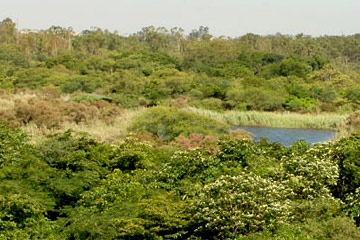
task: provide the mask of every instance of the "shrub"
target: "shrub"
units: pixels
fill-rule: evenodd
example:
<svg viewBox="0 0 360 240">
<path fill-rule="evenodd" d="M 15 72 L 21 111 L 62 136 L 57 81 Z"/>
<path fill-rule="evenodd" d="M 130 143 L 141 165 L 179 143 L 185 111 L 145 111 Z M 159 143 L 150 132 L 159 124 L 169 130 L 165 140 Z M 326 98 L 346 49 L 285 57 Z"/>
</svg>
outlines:
<svg viewBox="0 0 360 240">
<path fill-rule="evenodd" d="M 70 78 L 61 86 L 61 90 L 65 93 L 72 93 L 76 91 L 79 91 L 86 92 L 90 93 L 97 89 L 104 88 L 105 84 L 104 80 L 96 76 L 92 76 L 78 75 L 79 76 L 74 76 Z"/>
<path fill-rule="evenodd" d="M 28 63 L 25 56 L 21 52 L 18 46 L 5 44 L 1 44 L 0 47 L 0 60 L 2 60 L 10 62 L 15 65 L 22 66 L 26 66 Z"/>
<path fill-rule="evenodd" d="M 345 208 L 349 214 L 350 216 L 354 218 L 358 226 L 360 225 L 360 187 L 356 189 L 355 192 L 350 193 L 346 198 L 345 202 L 346 204 Z"/>
<path fill-rule="evenodd" d="M 47 190 L 56 200 L 56 210 L 68 205 L 74 205 L 84 191 L 89 189 L 97 183 L 109 173 L 107 167 L 112 149 L 105 144 L 100 144 L 96 142 L 87 135 L 82 133 L 78 133 L 68 130 L 66 132 L 49 136 L 36 146 L 39 152 L 39 157 L 53 169 L 48 174 L 48 180 L 46 183 Z"/>
<path fill-rule="evenodd" d="M 40 127 L 44 127 L 50 129 L 54 129 L 59 128 L 66 122 L 85 123 L 89 123 L 96 120 L 101 120 L 108 124 L 113 122 L 116 116 L 117 116 L 122 112 L 121 108 L 104 100 L 92 100 L 76 102 L 76 101 L 67 102 L 60 96 L 56 97 L 57 93 L 49 90 L 44 92 L 37 92 L 29 98 L 12 100 L 14 104 L 3 110 L 0 110 L 0 119 L 9 125 L 16 126 L 27 125 L 25 124 L 33 123 Z"/>
<path fill-rule="evenodd" d="M 355 240 L 360 238 L 360 232 L 354 223 L 350 218 L 341 216 L 337 216 L 328 220 L 318 221 L 320 220 L 307 219 L 304 223 L 300 223 L 288 225 L 283 225 L 275 231 L 265 231 L 258 233 L 248 235 L 244 236 L 239 236 L 235 239 L 242 240 L 271 240 L 290 239 L 294 240 L 313 239 L 333 239 L 340 240 L 344 239 L 351 240 Z"/>
<path fill-rule="evenodd" d="M 285 176 L 287 185 L 290 186 L 300 199 L 313 199 L 318 196 L 331 197 L 330 188 L 337 185 L 339 174 L 339 167 L 331 157 L 327 153 L 328 149 L 325 145 L 312 148 L 302 154 L 299 152 L 294 152 L 288 156 L 284 156 L 281 160 L 281 166 L 286 170 Z"/>
<path fill-rule="evenodd" d="M 290 207 L 287 199 L 291 194 L 288 188 L 280 183 L 251 174 L 241 174 L 237 176 L 223 176 L 214 182 L 205 186 L 201 191 L 193 206 L 195 216 L 201 223 L 197 230 L 205 238 L 209 238 L 222 239 L 234 237 L 240 234 L 245 234 L 261 230 L 265 228 L 273 229 L 277 225 L 287 221 Z"/>
<path fill-rule="evenodd" d="M 109 167 L 113 170 L 115 169 L 119 169 L 125 172 L 132 171 L 136 169 L 149 169 L 154 163 L 154 158 L 153 149 L 152 145 L 146 142 L 137 142 L 135 138 L 129 137 L 122 143 L 116 144 L 113 149 L 111 156 L 111 159 L 109 163 Z"/>
<path fill-rule="evenodd" d="M 210 135 L 204 135 L 195 133 L 191 133 L 189 137 L 186 137 L 182 135 L 180 135 L 174 139 L 171 143 L 172 144 L 179 147 L 184 150 L 191 150 L 199 148 L 200 149 L 208 150 L 212 152 L 214 152 L 219 148 L 216 146 L 216 142 L 218 139 L 217 137 Z"/>
<path fill-rule="evenodd" d="M 352 113 L 347 119 L 347 124 L 351 129 L 352 130 L 356 132 L 360 131 L 360 111 L 359 111 Z"/>
<path fill-rule="evenodd" d="M 49 220 L 46 216 L 46 211 L 43 205 L 35 199 L 25 194 L 9 194 L 5 195 L 0 195 L 0 239 L 32 239 L 30 238 L 38 239 L 63 239 L 61 235 L 56 232 L 56 223 Z"/>
<path fill-rule="evenodd" d="M 259 110 L 272 111 L 282 109 L 282 105 L 284 104 L 284 98 L 280 96 L 274 92 L 269 91 L 259 88 L 251 88 L 244 90 L 239 90 L 233 89 L 227 92 L 227 96 L 230 104 L 235 107 L 239 107 L 242 105 L 246 105 L 247 110 Z"/>
<path fill-rule="evenodd" d="M 200 100 L 196 100 L 190 101 L 189 105 L 194 107 L 209 110 L 221 112 L 224 110 L 223 107 L 223 103 L 220 99 L 214 98 L 207 98 Z"/>
<path fill-rule="evenodd" d="M 0 168 L 3 164 L 7 164 L 21 160 L 21 157 L 24 150 L 24 146 L 26 146 L 26 144 L 27 136 L 19 131 L 5 126 L 4 124 L 0 123 Z"/>
<path fill-rule="evenodd" d="M 136 133 L 149 133 L 155 136 L 163 137 L 166 141 L 171 141 L 179 135 L 190 136 L 191 133 L 196 133 L 205 135 L 210 134 L 217 136 L 221 136 L 227 134 L 229 130 L 228 125 L 220 123 L 212 119 L 185 110 L 177 109 L 173 107 L 154 107 L 148 109 L 135 118 L 130 128 L 130 130 Z"/>
<path fill-rule="evenodd" d="M 360 187 L 360 135 L 356 134 L 358 135 L 353 135 L 347 138 L 343 138 L 334 144 L 331 149 L 331 154 L 330 156 L 334 162 L 338 165 L 339 173 L 338 180 L 336 186 L 333 186 L 332 191 L 334 196 L 339 198 L 343 200 L 351 193 L 355 193 L 356 189 Z"/>
</svg>

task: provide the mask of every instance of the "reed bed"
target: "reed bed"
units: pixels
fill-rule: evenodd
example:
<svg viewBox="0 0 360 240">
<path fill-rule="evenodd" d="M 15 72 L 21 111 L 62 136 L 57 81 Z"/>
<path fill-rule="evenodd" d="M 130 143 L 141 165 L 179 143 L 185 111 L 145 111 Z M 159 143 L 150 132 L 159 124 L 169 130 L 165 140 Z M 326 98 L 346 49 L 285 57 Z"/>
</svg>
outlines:
<svg viewBox="0 0 360 240">
<path fill-rule="evenodd" d="M 319 129 L 327 129 L 340 130 L 345 128 L 348 115 L 346 114 L 327 113 L 315 114 L 286 113 L 272 112 L 243 111 L 230 111 L 222 113 L 213 111 L 190 107 L 185 109 L 214 119 L 218 121 L 227 123 L 231 125 L 244 126 L 251 126 L 274 127 L 292 128 Z"/>
</svg>

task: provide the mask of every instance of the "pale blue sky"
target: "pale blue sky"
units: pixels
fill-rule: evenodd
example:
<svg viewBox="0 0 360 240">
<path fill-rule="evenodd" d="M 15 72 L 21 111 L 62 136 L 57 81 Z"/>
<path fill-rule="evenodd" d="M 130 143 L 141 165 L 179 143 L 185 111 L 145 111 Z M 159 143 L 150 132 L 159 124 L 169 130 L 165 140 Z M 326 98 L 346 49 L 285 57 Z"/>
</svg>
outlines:
<svg viewBox="0 0 360 240">
<path fill-rule="evenodd" d="M 63 27 L 73 27 L 77 32 L 95 26 L 111 30 L 117 30 L 121 33 L 133 33 L 139 31 L 142 27 L 152 25 L 170 28 L 175 26 L 182 27 L 187 33 L 201 25 L 209 27 L 211 33 L 217 36 L 223 35 L 234 37 L 243 35 L 249 32 L 263 35 L 276 33 L 291 34 L 303 33 L 313 35 L 346 35 L 360 32 L 360 0 L 0 0 L 0 19 L 10 17 L 19 23 L 19 28 L 44 29 L 48 28 L 52 25 L 59 25 Z"/>
</svg>

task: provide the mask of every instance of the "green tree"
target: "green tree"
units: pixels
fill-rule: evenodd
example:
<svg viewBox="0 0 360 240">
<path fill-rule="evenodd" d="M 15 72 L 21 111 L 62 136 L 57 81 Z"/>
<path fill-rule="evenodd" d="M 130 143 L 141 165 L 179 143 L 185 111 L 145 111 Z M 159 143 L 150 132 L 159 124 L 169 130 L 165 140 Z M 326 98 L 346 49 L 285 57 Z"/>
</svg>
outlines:
<svg viewBox="0 0 360 240">
<path fill-rule="evenodd" d="M 17 34 L 16 25 L 10 18 L 7 18 L 0 22 L 0 42 L 3 43 L 8 44 L 12 44 L 16 43 Z"/>
</svg>

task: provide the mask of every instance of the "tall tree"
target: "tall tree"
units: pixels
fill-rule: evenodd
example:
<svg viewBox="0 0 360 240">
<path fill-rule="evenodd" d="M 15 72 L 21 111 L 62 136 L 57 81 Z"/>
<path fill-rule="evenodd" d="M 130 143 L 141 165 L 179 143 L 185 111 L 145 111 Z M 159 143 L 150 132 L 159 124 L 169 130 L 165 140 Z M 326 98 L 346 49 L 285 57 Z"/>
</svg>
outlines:
<svg viewBox="0 0 360 240">
<path fill-rule="evenodd" d="M 16 24 L 9 18 L 5 18 L 0 24 L 0 42 L 3 43 L 8 44 L 12 44 L 16 42 L 16 35 L 17 31 L 16 28 Z"/>
</svg>

